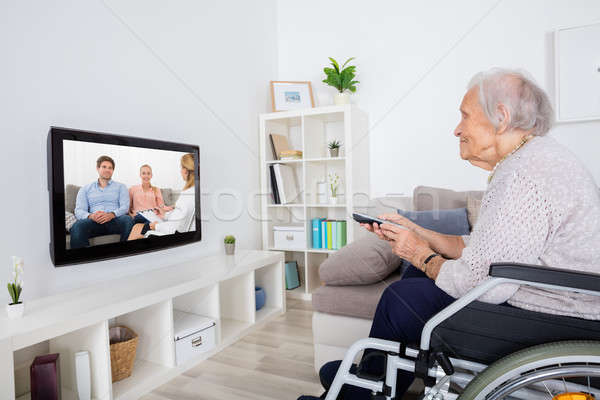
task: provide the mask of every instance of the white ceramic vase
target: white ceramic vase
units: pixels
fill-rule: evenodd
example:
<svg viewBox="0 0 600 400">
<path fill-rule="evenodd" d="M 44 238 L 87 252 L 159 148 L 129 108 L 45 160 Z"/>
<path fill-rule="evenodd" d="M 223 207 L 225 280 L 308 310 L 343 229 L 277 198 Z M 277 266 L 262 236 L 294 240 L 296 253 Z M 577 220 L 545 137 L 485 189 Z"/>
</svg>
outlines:
<svg viewBox="0 0 600 400">
<path fill-rule="evenodd" d="M 342 105 L 349 104 L 350 102 L 350 95 L 348 92 L 338 93 L 340 92 L 336 93 L 334 97 L 334 101 L 335 105 Z"/>
<path fill-rule="evenodd" d="M 7 304 L 6 308 L 8 317 L 10 319 L 15 319 L 20 318 L 23 316 L 24 312 L 24 304 L 25 303 L 21 302 L 17 304 Z"/>
<path fill-rule="evenodd" d="M 329 198 L 330 204 L 334 205 L 338 204 L 338 197 L 331 197 Z"/>
<path fill-rule="evenodd" d="M 235 243 L 225 243 L 225 247 L 226 255 L 234 255 L 235 253 Z"/>
</svg>

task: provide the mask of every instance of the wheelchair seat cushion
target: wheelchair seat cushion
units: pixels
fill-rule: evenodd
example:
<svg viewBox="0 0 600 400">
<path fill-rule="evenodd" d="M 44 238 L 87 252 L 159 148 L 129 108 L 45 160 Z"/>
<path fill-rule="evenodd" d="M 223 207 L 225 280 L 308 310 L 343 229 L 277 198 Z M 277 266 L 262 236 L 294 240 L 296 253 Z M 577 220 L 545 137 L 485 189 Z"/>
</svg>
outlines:
<svg viewBox="0 0 600 400">
<path fill-rule="evenodd" d="M 509 354 L 534 345 L 565 340 L 600 340 L 600 321 L 595 321 L 563 316 L 552 315 L 520 309 L 507 304 L 497 305 L 475 301 L 445 321 L 433 330 L 431 341 L 431 349 L 437 351 L 442 350 L 449 356 L 487 364 L 491 363 Z"/>
</svg>

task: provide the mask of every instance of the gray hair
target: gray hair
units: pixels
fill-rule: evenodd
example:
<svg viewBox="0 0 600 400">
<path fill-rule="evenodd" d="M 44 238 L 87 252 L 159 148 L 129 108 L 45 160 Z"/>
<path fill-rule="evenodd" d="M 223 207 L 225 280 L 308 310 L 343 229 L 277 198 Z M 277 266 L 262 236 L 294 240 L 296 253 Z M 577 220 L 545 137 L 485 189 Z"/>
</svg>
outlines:
<svg viewBox="0 0 600 400">
<path fill-rule="evenodd" d="M 498 111 L 498 106 L 501 104 L 505 106 L 509 114 L 508 129 L 516 129 L 531 130 L 533 135 L 542 136 L 546 134 L 552 126 L 554 121 L 554 112 L 548 96 L 525 71 L 496 68 L 490 70 L 477 73 L 469 82 L 468 89 L 478 86 L 479 90 L 479 101 L 489 121 L 496 127 L 500 123 L 502 116 Z"/>
</svg>

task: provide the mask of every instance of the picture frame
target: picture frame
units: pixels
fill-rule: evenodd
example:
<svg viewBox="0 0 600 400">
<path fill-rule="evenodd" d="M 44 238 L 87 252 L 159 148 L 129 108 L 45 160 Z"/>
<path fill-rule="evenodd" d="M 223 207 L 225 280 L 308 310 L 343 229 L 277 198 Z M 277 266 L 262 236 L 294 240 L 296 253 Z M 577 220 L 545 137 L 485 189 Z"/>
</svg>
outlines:
<svg viewBox="0 0 600 400">
<path fill-rule="evenodd" d="M 314 107 L 314 100 L 311 83 L 310 81 L 270 81 L 270 85 L 272 102 L 272 108 L 273 112 L 280 111 L 287 111 Z"/>
</svg>

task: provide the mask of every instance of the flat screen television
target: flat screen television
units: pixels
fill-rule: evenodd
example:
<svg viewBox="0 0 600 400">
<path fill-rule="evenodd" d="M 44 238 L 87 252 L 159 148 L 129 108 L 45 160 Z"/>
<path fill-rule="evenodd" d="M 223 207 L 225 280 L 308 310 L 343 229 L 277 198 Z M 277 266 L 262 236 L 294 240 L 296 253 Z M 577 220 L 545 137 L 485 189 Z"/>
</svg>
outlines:
<svg viewBox="0 0 600 400">
<path fill-rule="evenodd" d="M 57 127 L 51 127 L 48 136 L 48 177 L 50 204 L 50 225 L 51 233 L 50 252 L 54 266 L 59 266 L 132 255 L 201 241 L 199 163 L 199 146 Z"/>
</svg>

